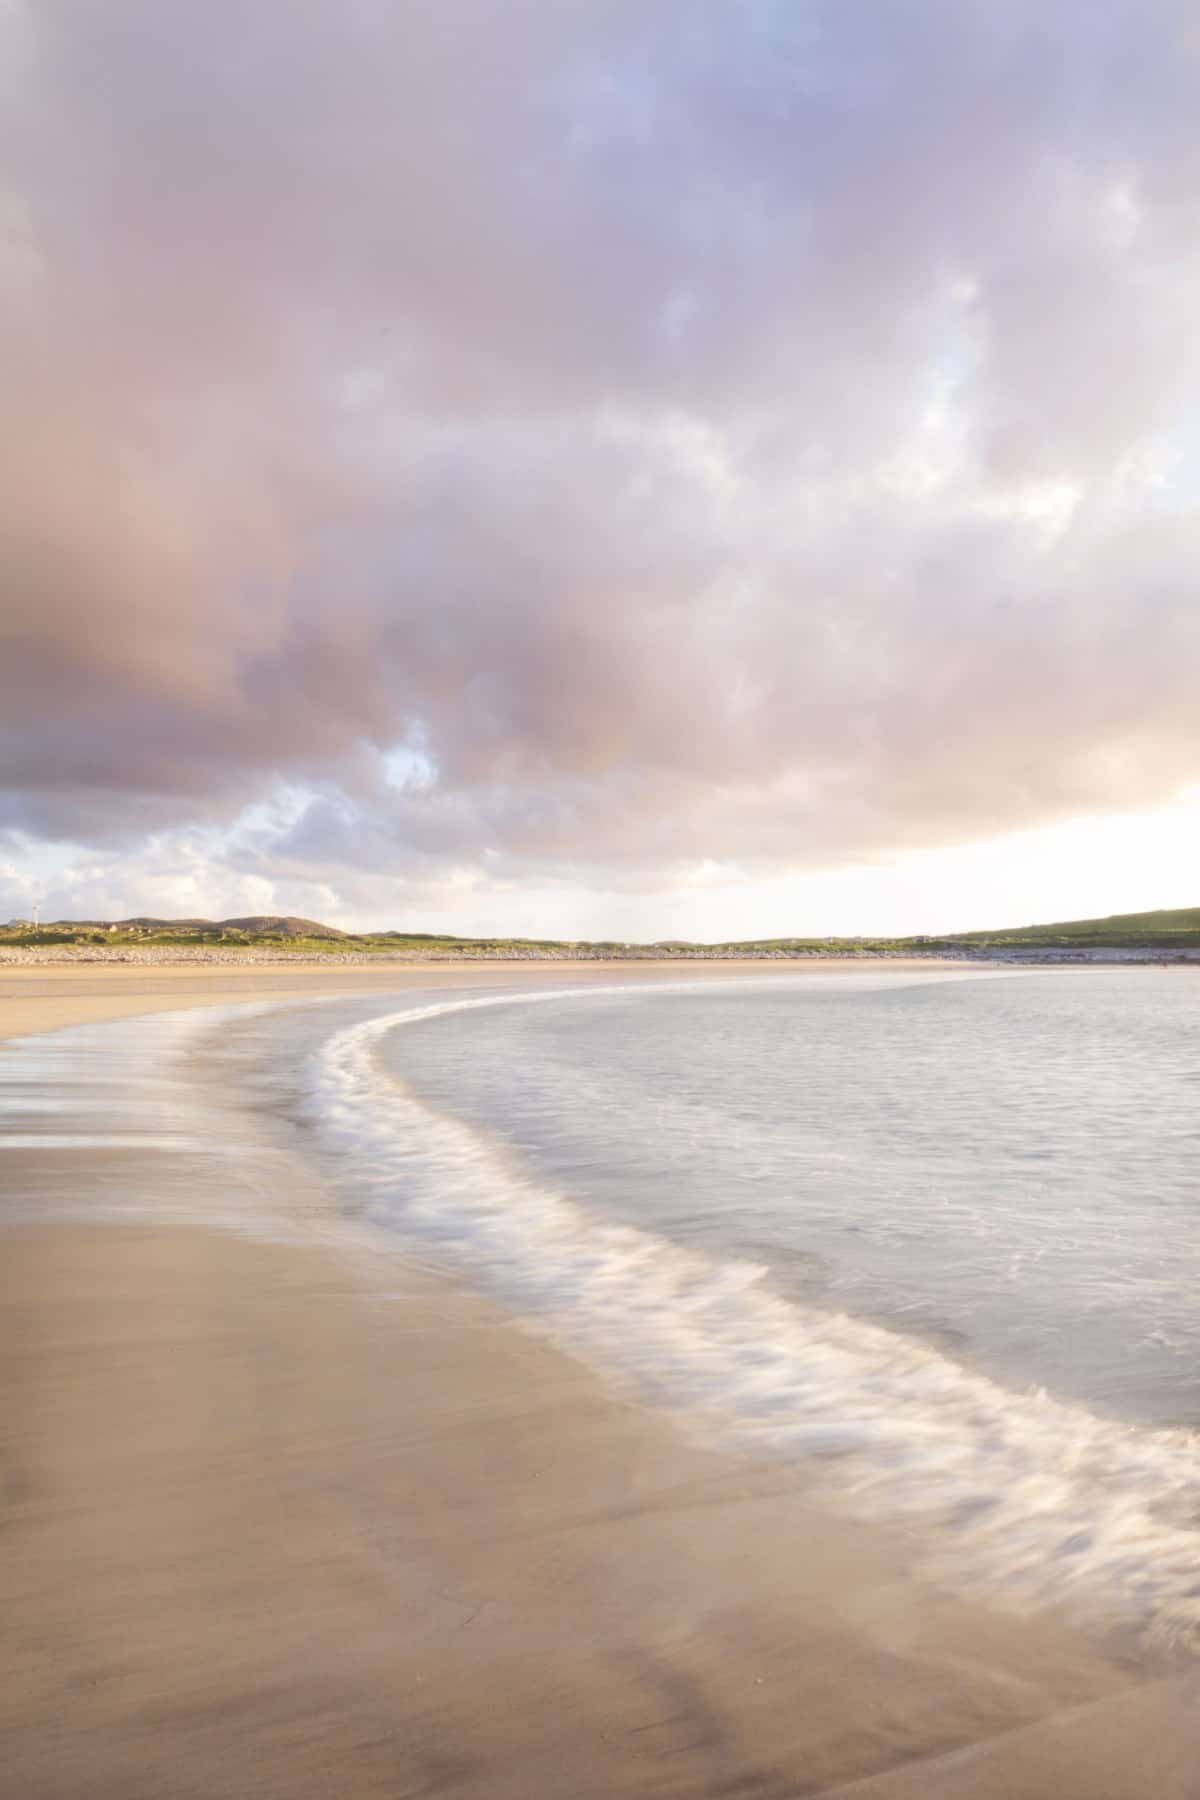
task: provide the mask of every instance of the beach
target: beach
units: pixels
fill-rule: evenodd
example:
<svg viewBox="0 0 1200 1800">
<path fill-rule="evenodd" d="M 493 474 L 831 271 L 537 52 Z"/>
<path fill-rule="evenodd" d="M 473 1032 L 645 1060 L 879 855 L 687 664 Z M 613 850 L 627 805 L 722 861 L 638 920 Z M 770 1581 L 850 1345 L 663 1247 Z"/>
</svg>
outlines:
<svg viewBox="0 0 1200 1800">
<path fill-rule="evenodd" d="M 454 986 L 505 989 L 566 980 L 575 985 L 652 982 L 666 980 L 738 980 L 763 972 L 762 966 L 733 959 L 686 963 L 562 961 L 531 965 L 521 961 L 406 962 L 392 963 L 354 959 L 296 963 L 281 955 L 272 963 L 239 959 L 228 953 L 224 961 L 211 963 L 151 963 L 33 962 L 0 964 L 0 1038 L 177 1009 L 357 993 L 410 992 Z M 768 972 L 810 981 L 855 970 L 870 972 L 869 960 L 828 958 L 792 964 L 770 964 Z M 931 962 L 892 958 L 887 967 L 925 969 Z"/>
<path fill-rule="evenodd" d="M 25 1800 L 214 1795 L 519 1797 L 876 1795 L 1186 1800 L 1200 1792 L 1200 1720 L 1190 1675 L 1129 1660 L 1052 1617 L 1002 1613 L 937 1590 L 916 1574 L 906 1536 L 833 1518 L 812 1500 L 802 1468 L 703 1448 L 491 1304 L 396 1255 L 372 1257 L 353 1241 L 271 1242 L 188 1224 L 35 1222 L 6 1228 L 0 1272 L 5 1524 L 0 1595 L 0 1696 L 6 1792 Z M 427 970 L 41 968 L 0 971 L 0 1033 L 9 1037 L 150 1012 L 337 993 L 530 983 L 528 969 Z M 0 1170 L 9 1194 L 32 1182 L 34 1152 L 13 1147 Z M 54 1176 L 86 1186 L 98 1173 L 82 1159 Z M 581 984 L 614 976 L 595 964 L 570 973 Z M 105 1181 L 120 1186 L 124 1155 L 111 1150 Z M 621 967 L 619 980 L 655 980 L 654 969 Z"/>
</svg>

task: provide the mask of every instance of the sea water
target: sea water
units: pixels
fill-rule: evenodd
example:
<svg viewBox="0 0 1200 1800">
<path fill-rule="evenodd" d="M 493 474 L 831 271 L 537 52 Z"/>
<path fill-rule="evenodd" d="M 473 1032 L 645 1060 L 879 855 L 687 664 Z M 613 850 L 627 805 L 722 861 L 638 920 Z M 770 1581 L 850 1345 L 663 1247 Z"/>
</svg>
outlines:
<svg viewBox="0 0 1200 1800">
<path fill-rule="evenodd" d="M 328 1194 L 333 1219 L 453 1273 L 710 1440 L 789 1463 L 826 1503 L 857 1517 L 906 1524 L 934 1576 L 1018 1606 L 1058 1605 L 1084 1621 L 1200 1648 L 1200 1233 L 1196 1230 L 1200 991 L 1190 971 L 949 972 L 933 970 L 602 986 L 412 995 L 199 1013 L 56 1034 L 7 1051 L 10 1143 L 53 1151 L 111 1138 L 127 1146 L 121 1203 L 170 1217 L 208 1201 L 224 1223 L 296 1222 L 279 1194 Z"/>
</svg>

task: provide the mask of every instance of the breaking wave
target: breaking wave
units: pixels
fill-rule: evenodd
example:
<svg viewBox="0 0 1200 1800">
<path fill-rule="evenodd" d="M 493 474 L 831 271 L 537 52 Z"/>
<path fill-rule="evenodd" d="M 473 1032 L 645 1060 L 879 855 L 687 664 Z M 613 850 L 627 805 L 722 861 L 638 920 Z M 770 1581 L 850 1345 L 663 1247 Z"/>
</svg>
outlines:
<svg viewBox="0 0 1200 1800">
<path fill-rule="evenodd" d="M 357 1211 L 405 1237 L 532 1320 L 568 1349 L 679 1412 L 723 1444 L 805 1461 L 821 1498 L 847 1515 L 927 1529 L 925 1567 L 934 1577 L 1022 1608 L 1057 1607 L 1094 1626 L 1132 1629 L 1147 1642 L 1200 1645 L 1200 1446 L 1192 1433 L 1125 1426 L 1039 1392 L 1012 1391 L 916 1340 L 849 1317 L 795 1305 L 768 1291 L 763 1267 L 696 1254 L 640 1228 L 605 1223 L 538 1179 L 490 1138 L 418 1101 L 383 1065 L 377 1052 L 385 1035 L 447 1013 L 550 1001 L 611 989 L 498 995 L 420 1006 L 351 1026 L 331 1036 L 311 1059 L 310 1103 L 326 1147 L 335 1152 L 338 1185 Z"/>
</svg>

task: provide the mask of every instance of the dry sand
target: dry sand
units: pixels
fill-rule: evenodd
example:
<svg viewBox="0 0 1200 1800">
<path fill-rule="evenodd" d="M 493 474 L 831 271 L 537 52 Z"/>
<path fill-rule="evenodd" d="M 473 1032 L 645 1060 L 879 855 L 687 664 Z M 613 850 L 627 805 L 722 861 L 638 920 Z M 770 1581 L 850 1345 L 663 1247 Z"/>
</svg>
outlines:
<svg viewBox="0 0 1200 1800">
<path fill-rule="evenodd" d="M 160 965 L 114 964 L 0 965 L 0 1038 L 178 1008 L 326 994 L 467 987 L 544 986 L 775 977 L 808 980 L 849 972 L 867 975 L 897 969 L 962 968 L 962 963 L 831 958 L 806 962 L 748 962 L 744 960 L 683 962 L 509 961 L 283 964 Z"/>
<path fill-rule="evenodd" d="M 909 1574 L 904 1542 L 825 1519 L 804 1503 L 802 1471 L 742 1464 L 699 1449 L 493 1310 L 387 1257 L 261 1244 L 194 1227 L 12 1227 L 0 1237 L 0 1793 L 14 1800 L 183 1800 L 444 1795 L 470 1800 L 608 1800 L 608 1796 L 771 1798 L 842 1790 L 876 1800 L 1193 1800 L 1200 1795 L 1200 1717 L 1189 1682 L 1139 1679 L 1052 1621 L 1008 1619 L 924 1590 Z M 3 973 L 0 1022 L 11 1032 L 155 1007 L 314 989 L 309 975 L 247 976 L 40 970 Z M 445 986 L 445 968 L 417 980 Z"/>
</svg>

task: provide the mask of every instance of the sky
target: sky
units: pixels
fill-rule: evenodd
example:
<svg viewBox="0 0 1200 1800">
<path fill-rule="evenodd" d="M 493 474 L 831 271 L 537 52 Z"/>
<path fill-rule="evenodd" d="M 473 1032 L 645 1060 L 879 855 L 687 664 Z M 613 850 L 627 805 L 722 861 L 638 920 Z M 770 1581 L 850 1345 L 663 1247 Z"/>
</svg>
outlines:
<svg viewBox="0 0 1200 1800">
<path fill-rule="evenodd" d="M 1200 21 L 1189 0 L 441 0 L 0 0 L 0 918 L 297 912 L 347 926 L 655 938 L 950 930 L 1200 902 Z"/>
</svg>

